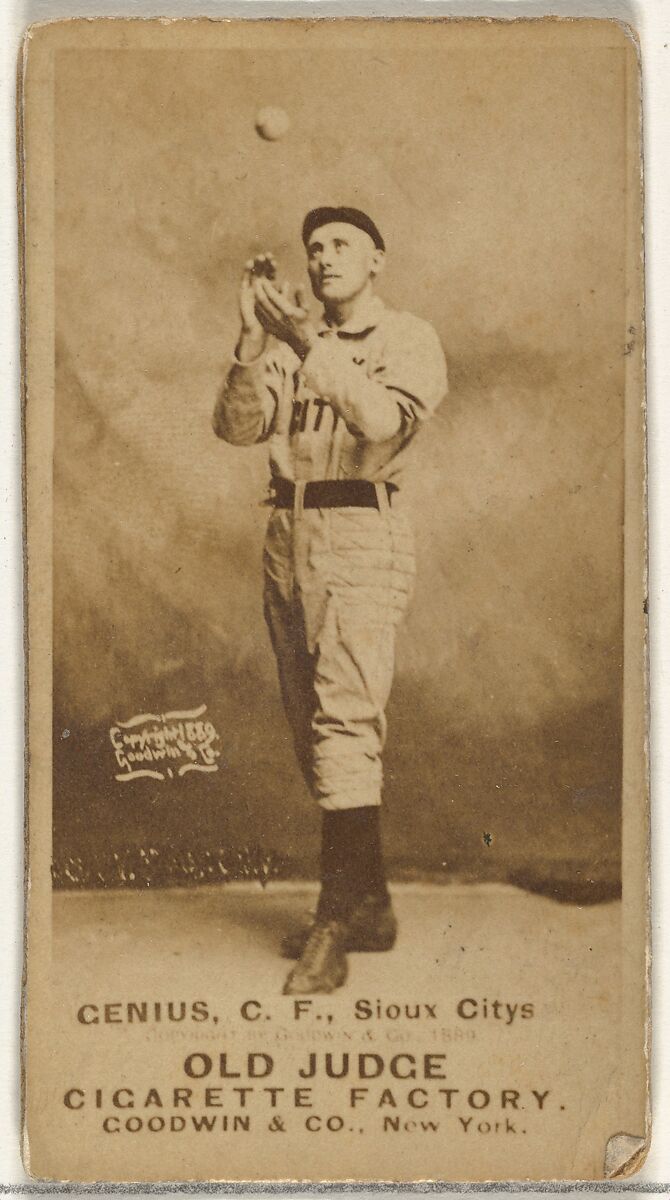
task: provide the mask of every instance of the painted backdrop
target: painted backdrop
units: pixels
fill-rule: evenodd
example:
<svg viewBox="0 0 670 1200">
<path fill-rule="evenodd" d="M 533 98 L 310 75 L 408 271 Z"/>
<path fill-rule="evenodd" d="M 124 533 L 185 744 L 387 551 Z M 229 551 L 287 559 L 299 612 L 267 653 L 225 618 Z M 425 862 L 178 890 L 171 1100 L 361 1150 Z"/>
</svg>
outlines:
<svg viewBox="0 0 670 1200">
<path fill-rule="evenodd" d="M 266 448 L 230 448 L 211 433 L 211 410 L 237 336 L 237 287 L 242 264 L 252 253 L 271 248 L 294 284 L 306 278 L 299 233 L 303 213 L 318 203 L 348 203 L 370 210 L 387 239 L 388 265 L 380 290 L 387 303 L 416 312 L 436 325 L 448 356 L 451 393 L 418 442 L 408 485 L 420 556 L 415 602 L 400 641 L 386 758 L 387 850 L 394 877 L 516 879 L 564 898 L 597 899 L 616 892 L 619 876 L 623 371 L 627 341 L 637 333 L 624 327 L 624 53 L 608 48 L 544 50 L 539 26 L 534 47 L 510 56 L 492 26 L 476 48 L 449 53 L 449 39 L 420 54 L 312 49 L 308 26 L 291 52 L 58 51 L 56 66 L 57 325 L 54 821 L 56 879 L 65 885 L 314 873 L 319 821 L 294 765 L 261 609 L 261 550 L 265 518 Z M 217 770 L 121 781 L 109 730 L 137 715 L 202 709 L 217 734 Z M 263 104 L 284 106 L 292 123 L 283 140 L 264 143 L 254 131 L 255 113 Z"/>
</svg>

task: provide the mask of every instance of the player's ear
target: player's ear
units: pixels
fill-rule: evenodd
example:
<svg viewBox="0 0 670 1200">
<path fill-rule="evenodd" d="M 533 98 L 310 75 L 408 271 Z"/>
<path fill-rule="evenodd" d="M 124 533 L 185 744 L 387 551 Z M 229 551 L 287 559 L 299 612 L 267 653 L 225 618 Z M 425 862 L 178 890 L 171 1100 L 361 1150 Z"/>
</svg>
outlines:
<svg viewBox="0 0 670 1200">
<path fill-rule="evenodd" d="M 375 248 L 373 253 L 371 265 L 371 275 L 373 278 L 378 276 L 383 272 L 385 265 L 385 252 L 378 248 Z"/>
</svg>

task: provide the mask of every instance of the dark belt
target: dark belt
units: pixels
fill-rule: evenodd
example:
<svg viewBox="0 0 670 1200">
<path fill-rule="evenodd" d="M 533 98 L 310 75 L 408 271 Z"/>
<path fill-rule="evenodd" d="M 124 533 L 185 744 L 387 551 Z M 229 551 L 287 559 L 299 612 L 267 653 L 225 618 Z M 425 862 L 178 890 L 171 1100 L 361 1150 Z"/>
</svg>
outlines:
<svg viewBox="0 0 670 1200">
<path fill-rule="evenodd" d="M 375 484 L 366 480 L 352 479 L 311 481 L 306 483 L 302 507 L 309 509 L 335 507 L 360 507 L 379 508 Z M 269 503 L 279 508 L 294 508 L 295 484 L 291 481 L 278 477 L 271 481 L 271 495 Z M 385 486 L 389 500 L 398 489 L 397 485 L 386 481 Z"/>
</svg>

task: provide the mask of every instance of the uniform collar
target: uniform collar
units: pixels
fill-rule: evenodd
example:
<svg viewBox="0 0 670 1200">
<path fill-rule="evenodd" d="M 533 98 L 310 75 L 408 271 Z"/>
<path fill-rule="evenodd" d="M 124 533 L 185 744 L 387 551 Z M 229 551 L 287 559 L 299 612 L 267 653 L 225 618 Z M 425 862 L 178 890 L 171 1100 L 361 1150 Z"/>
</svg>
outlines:
<svg viewBox="0 0 670 1200">
<path fill-rule="evenodd" d="M 372 296 L 369 301 L 341 326 L 332 325 L 323 317 L 318 327 L 318 332 L 320 336 L 324 335 L 330 332 L 335 332 L 338 337 L 358 337 L 366 334 L 376 327 L 385 309 L 383 301 L 377 296 Z"/>
</svg>

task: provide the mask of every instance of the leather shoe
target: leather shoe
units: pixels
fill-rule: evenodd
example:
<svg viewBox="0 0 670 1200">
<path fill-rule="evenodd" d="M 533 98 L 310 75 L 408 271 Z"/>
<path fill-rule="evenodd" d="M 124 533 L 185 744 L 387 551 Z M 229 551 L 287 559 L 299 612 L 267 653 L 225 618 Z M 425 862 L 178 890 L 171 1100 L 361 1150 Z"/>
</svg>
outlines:
<svg viewBox="0 0 670 1200">
<path fill-rule="evenodd" d="M 347 927 L 343 922 L 336 920 L 323 921 L 319 920 L 313 925 L 307 937 L 300 957 L 286 979 L 282 993 L 289 995 L 323 993 L 330 993 L 345 982 L 348 970 L 345 949 L 345 942 Z"/>
<path fill-rule="evenodd" d="M 390 901 L 373 896 L 366 896 L 357 905 L 346 922 L 345 950 L 351 952 L 381 952 L 391 950 L 395 943 L 397 934 L 397 922 Z M 300 958 L 317 918 L 312 917 L 306 925 L 283 938 L 280 947 L 280 951 L 283 957 L 290 959 Z"/>
</svg>

